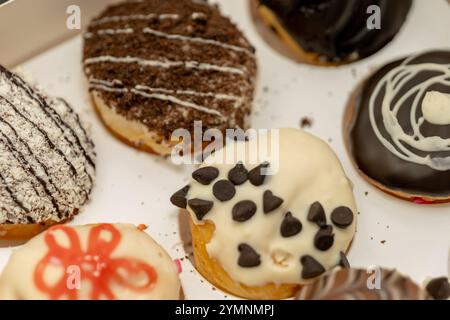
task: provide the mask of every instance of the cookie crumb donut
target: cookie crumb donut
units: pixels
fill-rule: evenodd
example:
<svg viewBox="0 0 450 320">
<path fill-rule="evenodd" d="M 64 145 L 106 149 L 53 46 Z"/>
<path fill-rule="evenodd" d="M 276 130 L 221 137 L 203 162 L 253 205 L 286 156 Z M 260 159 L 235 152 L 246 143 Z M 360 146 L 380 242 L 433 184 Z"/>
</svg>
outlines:
<svg viewBox="0 0 450 320">
<path fill-rule="evenodd" d="M 368 77 L 355 91 L 349 102 L 344 121 L 344 134 L 348 150 L 352 160 L 359 172 L 373 185 L 390 194 L 419 204 L 446 202 L 450 201 L 450 69 L 450 51 L 432 51 L 414 55 L 385 65 Z"/>
<path fill-rule="evenodd" d="M 350 268 L 337 268 L 324 276 L 318 279 L 310 285 L 304 286 L 297 292 L 296 299 L 301 300 L 430 300 L 431 298 L 426 291 L 422 289 L 411 279 L 394 270 L 385 269 L 383 268 L 379 269 L 379 274 L 362 269 Z"/>
<path fill-rule="evenodd" d="M 94 224 L 96 225 L 75 226 L 61 225 L 55 226 L 32 239 L 22 247 L 13 253 L 0 278 L 0 299 L 5 300 L 48 300 L 73 299 L 86 300 L 110 300 L 114 299 L 127 300 L 150 299 L 154 300 L 171 299 L 175 300 L 180 298 L 180 284 L 175 264 L 162 247 L 143 231 L 132 225 L 124 224 Z"/>
<path fill-rule="evenodd" d="M 140 149 L 161 155 L 170 155 L 173 147 L 180 142 L 171 140 L 172 132 L 181 128 L 193 133 L 195 121 L 201 121 L 204 130 L 215 128 L 224 132 L 229 128 L 246 128 L 253 98 L 257 70 L 254 49 L 245 37 L 228 18 L 221 15 L 218 8 L 201 1 L 181 0 L 149 0 L 145 1 L 124 2 L 110 6 L 91 22 L 84 36 L 84 70 L 89 82 L 89 88 L 95 107 L 106 126 L 122 140 Z"/>
<path fill-rule="evenodd" d="M 0 236 L 0 240 L 26 240 L 53 224 L 71 220 L 88 200 L 94 183 L 95 167 L 95 158 L 94 145 L 77 114 L 67 102 L 60 98 L 51 97 L 24 81 L 22 77 L 0 66 Z"/>
<path fill-rule="evenodd" d="M 276 50 L 286 56 L 300 62 L 315 65 L 338 65 L 353 62 L 371 55 L 379 50 L 392 40 L 399 31 L 406 19 L 412 4 L 411 0 L 392 1 L 388 0 L 323 0 L 317 1 L 295 0 L 286 1 L 272 0 L 250 0 L 251 10 L 257 29 L 264 39 Z M 379 19 L 381 28 L 368 28 L 372 11 L 368 11 L 371 6 L 377 6 L 381 12 Z"/>
<path fill-rule="evenodd" d="M 196 269 L 214 285 L 234 295 L 251 299 L 280 299 L 292 297 L 300 285 L 308 283 L 337 265 L 347 264 L 345 256 L 356 230 L 356 207 L 351 186 L 336 156 L 326 143 L 306 133 L 293 129 L 272 130 L 256 139 L 231 143 L 205 160 L 204 164 L 192 174 L 192 180 L 190 184 L 174 194 L 171 199 L 173 204 L 189 211 Z M 235 150 L 246 150 L 237 154 L 235 161 L 225 161 L 224 157 Z M 261 148 L 271 142 L 266 155 Z"/>
</svg>

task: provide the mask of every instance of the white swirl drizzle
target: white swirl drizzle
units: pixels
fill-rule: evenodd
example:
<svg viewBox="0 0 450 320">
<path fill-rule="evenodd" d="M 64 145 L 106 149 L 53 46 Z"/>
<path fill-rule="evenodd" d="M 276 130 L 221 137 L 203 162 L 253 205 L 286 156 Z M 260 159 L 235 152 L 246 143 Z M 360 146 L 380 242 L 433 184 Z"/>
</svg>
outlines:
<svg viewBox="0 0 450 320">
<path fill-rule="evenodd" d="M 235 74 L 244 75 L 247 71 L 244 69 L 232 67 L 222 66 L 194 61 L 180 61 L 158 60 L 151 60 L 128 56 L 122 57 L 116 57 L 108 55 L 95 57 L 89 58 L 83 61 L 86 65 L 105 62 L 114 63 L 136 63 L 148 67 L 152 67 L 169 68 L 183 66 L 189 69 L 194 69 L 206 71 L 215 71 L 219 72 Z"/>
<path fill-rule="evenodd" d="M 420 128 L 425 120 L 423 116 L 416 120 L 417 109 L 419 106 L 421 99 L 432 85 L 441 84 L 450 86 L 450 64 L 424 63 L 415 64 L 410 62 L 416 57 L 412 57 L 407 59 L 387 73 L 378 83 L 369 101 L 369 114 L 372 127 L 378 139 L 388 150 L 399 158 L 408 162 L 425 165 L 435 170 L 442 171 L 450 170 L 450 157 L 432 157 L 432 152 L 443 152 L 450 151 L 450 139 L 446 139 L 436 136 L 426 137 L 420 132 Z M 411 107 L 410 116 L 410 120 L 413 131 L 413 135 L 408 135 L 403 129 L 398 120 L 397 116 L 401 107 L 405 105 L 405 100 L 414 97 Z M 384 128 L 387 132 L 392 142 L 388 141 L 381 133 L 376 121 L 375 112 L 375 102 L 381 93 L 384 87 L 385 92 L 383 98 L 381 109 Z M 436 72 L 436 75 L 421 83 L 412 87 L 401 96 L 400 95 L 406 84 L 421 72 Z M 427 153 L 427 156 L 422 156 L 407 148 L 405 144 L 416 150 Z M 399 97 L 398 101 L 392 106 L 393 102 Z"/>
</svg>

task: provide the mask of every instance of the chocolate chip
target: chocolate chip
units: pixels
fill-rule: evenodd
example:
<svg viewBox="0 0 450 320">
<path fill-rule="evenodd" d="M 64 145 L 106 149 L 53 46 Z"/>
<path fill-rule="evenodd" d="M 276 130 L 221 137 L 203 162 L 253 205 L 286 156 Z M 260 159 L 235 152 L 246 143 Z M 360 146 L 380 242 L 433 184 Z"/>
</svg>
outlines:
<svg viewBox="0 0 450 320">
<path fill-rule="evenodd" d="M 297 218 L 293 217 L 291 212 L 287 212 L 283 221 L 280 228 L 281 235 L 286 238 L 289 237 L 293 236 L 301 232 L 302 228 L 302 226 L 301 222 Z"/>
<path fill-rule="evenodd" d="M 324 273 L 325 271 L 324 267 L 316 260 L 312 257 L 308 255 L 306 255 L 301 257 L 300 261 L 303 267 L 302 273 L 302 277 L 305 279 L 309 279 L 314 278 Z"/>
<path fill-rule="evenodd" d="M 232 214 L 233 220 L 240 222 L 244 222 L 248 220 L 256 213 L 257 207 L 255 203 L 251 201 L 247 200 L 245 200 L 239 202 L 235 204 L 232 210 Z"/>
<path fill-rule="evenodd" d="M 255 186 L 260 186 L 263 184 L 266 177 L 261 171 L 269 166 L 269 164 L 268 162 L 264 162 L 264 163 L 251 170 L 248 175 L 248 177 L 251 183 Z"/>
<path fill-rule="evenodd" d="M 192 199 L 188 200 L 188 204 L 189 206 L 194 212 L 198 220 L 202 220 L 205 215 L 211 210 L 213 206 L 213 202 L 211 201 L 194 198 L 196 199 Z"/>
<path fill-rule="evenodd" d="M 242 163 L 238 163 L 234 168 L 229 171 L 228 175 L 228 179 L 235 185 L 241 185 L 247 181 L 248 177 L 248 171 L 244 166 Z"/>
<path fill-rule="evenodd" d="M 230 181 L 226 180 L 220 180 L 213 185 L 213 193 L 216 198 L 221 201 L 227 201 L 233 198 L 236 192 L 236 190 L 234 186 Z"/>
<path fill-rule="evenodd" d="M 265 214 L 269 213 L 275 210 L 280 207 L 284 200 L 274 195 L 273 194 L 270 190 L 268 190 L 264 192 L 263 197 L 263 210 Z"/>
<path fill-rule="evenodd" d="M 324 209 L 322 205 L 318 202 L 314 202 L 311 206 L 308 213 L 307 220 L 316 223 L 317 225 L 322 226 L 326 225 L 326 217 Z"/>
<path fill-rule="evenodd" d="M 217 168 L 213 167 L 204 167 L 198 169 L 192 173 L 192 176 L 195 180 L 204 185 L 208 185 L 217 178 L 219 174 L 219 170 Z"/>
<path fill-rule="evenodd" d="M 335 209 L 334 209 L 331 215 L 331 219 L 334 224 L 335 225 L 340 228 L 344 229 L 351 225 L 353 221 L 353 214 L 351 210 L 347 207 L 339 207 Z"/>
<path fill-rule="evenodd" d="M 437 278 L 433 279 L 427 284 L 426 289 L 427 291 L 434 299 L 439 300 L 445 300 L 450 298 L 450 284 L 448 278 L 444 277 L 440 277 L 442 278 Z"/>
<path fill-rule="evenodd" d="M 186 197 L 190 188 L 189 184 L 173 194 L 170 199 L 171 203 L 176 206 L 183 209 L 186 209 L 187 203 Z"/>
<path fill-rule="evenodd" d="M 332 246 L 334 242 L 334 237 L 333 230 L 332 226 L 324 226 L 326 227 L 321 227 L 317 232 L 314 238 L 314 244 L 317 249 L 321 251 L 325 251 L 332 247 Z"/>
<path fill-rule="evenodd" d="M 238 247 L 240 254 L 238 261 L 238 265 L 245 268 L 249 268 L 259 266 L 261 263 L 260 259 L 260 255 L 250 246 L 246 244 L 240 244 Z"/>
<path fill-rule="evenodd" d="M 345 254 L 341 251 L 340 254 L 340 259 L 339 266 L 343 268 L 348 269 L 350 268 L 350 264 Z"/>
</svg>

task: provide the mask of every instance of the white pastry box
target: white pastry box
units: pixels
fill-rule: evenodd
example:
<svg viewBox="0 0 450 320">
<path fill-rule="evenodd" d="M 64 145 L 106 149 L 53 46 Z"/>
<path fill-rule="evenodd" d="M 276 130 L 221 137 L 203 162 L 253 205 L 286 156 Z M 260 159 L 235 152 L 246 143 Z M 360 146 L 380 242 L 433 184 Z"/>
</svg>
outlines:
<svg viewBox="0 0 450 320">
<path fill-rule="evenodd" d="M 425 278 L 447 275 L 450 244 L 450 205 L 419 205 L 403 201 L 384 194 L 361 178 L 352 165 L 344 146 L 341 121 L 346 103 L 354 87 L 375 68 L 387 62 L 418 51 L 450 46 L 450 6 L 446 0 L 415 1 L 409 18 L 395 39 L 379 52 L 359 62 L 335 68 L 314 67 L 295 63 L 278 54 L 261 39 L 252 22 L 247 1 L 237 0 L 217 0 L 225 14 L 231 17 L 245 33 L 257 50 L 259 77 L 251 123 L 254 128 L 300 127 L 301 118 L 307 117 L 312 120 L 312 126 L 306 130 L 327 141 L 337 154 L 354 186 L 354 192 L 359 211 L 357 233 L 348 256 L 351 265 L 364 267 L 377 265 L 397 269 L 421 283 Z M 115 139 L 104 127 L 93 110 L 81 66 L 82 40 L 79 29 L 68 29 L 68 18 L 72 12 L 68 6 L 77 5 L 81 9 L 82 27 L 110 1 L 100 0 L 40 0 L 38 6 L 33 5 L 31 0 L 15 0 L 0 6 L 0 63 L 10 68 L 19 67 L 52 95 L 61 96 L 71 103 L 91 128 L 97 149 L 97 178 L 91 201 L 71 223 L 78 224 L 105 222 L 123 222 L 149 225 L 147 232 L 167 250 L 173 259 L 180 259 L 182 268 L 181 279 L 187 299 L 214 299 L 233 298 L 228 294 L 216 289 L 198 274 L 184 252 L 178 225 L 178 210 L 169 203 L 170 195 L 185 184 L 193 167 L 177 166 L 168 160 L 135 150 Z M 0 270 L 4 267 L 14 247 L 4 244 L 0 249 Z"/>
</svg>

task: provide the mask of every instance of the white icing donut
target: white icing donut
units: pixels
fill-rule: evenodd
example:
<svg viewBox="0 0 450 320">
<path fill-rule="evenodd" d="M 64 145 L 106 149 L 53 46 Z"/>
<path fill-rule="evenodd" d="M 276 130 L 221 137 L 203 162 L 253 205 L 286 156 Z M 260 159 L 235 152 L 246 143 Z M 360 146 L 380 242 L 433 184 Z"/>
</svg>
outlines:
<svg viewBox="0 0 450 320">
<path fill-rule="evenodd" d="M 206 160 L 199 170 L 195 171 L 187 195 L 187 207 L 194 222 L 199 225 L 210 220 L 215 226 L 215 231 L 207 249 L 210 259 L 216 259 L 233 280 L 248 286 L 263 286 L 270 283 L 281 284 L 303 284 L 339 264 L 343 255 L 348 249 L 356 230 L 356 207 L 351 184 L 347 178 L 337 157 L 325 142 L 313 136 L 295 129 L 281 129 L 247 142 L 230 143 L 223 149 L 216 152 Z M 248 150 L 261 150 L 261 145 L 266 145 L 279 132 L 279 145 L 271 145 L 266 156 L 260 156 L 257 163 L 252 163 L 253 154 Z M 258 174 L 252 170 L 265 161 L 269 163 L 269 169 L 275 169 L 274 175 L 266 176 L 263 183 L 257 187 Z M 250 178 L 241 184 L 238 177 L 230 178 L 229 174 L 239 160 L 249 172 L 244 179 Z M 308 220 L 309 213 L 312 207 L 317 215 L 322 205 L 326 216 L 326 225 Z M 223 161 L 227 154 L 233 154 L 239 148 L 246 151 L 237 156 L 236 162 L 228 163 Z M 200 212 L 199 199 L 204 200 L 212 206 L 206 214 Z M 322 251 L 318 249 L 315 239 L 321 243 Z M 214 178 L 214 169 L 210 168 L 218 168 L 218 175 Z M 332 212 L 336 220 L 332 222 Z M 232 180 L 234 187 L 229 187 Z M 333 241 L 330 248 L 330 237 Z"/>
<path fill-rule="evenodd" d="M 0 299 L 142 299 L 180 299 L 180 285 L 176 266 L 168 255 L 153 239 L 133 225 L 123 224 L 96 224 L 98 225 L 74 226 L 60 225 L 52 228 L 34 238 L 22 247 L 13 253 L 0 278 Z"/>
</svg>

